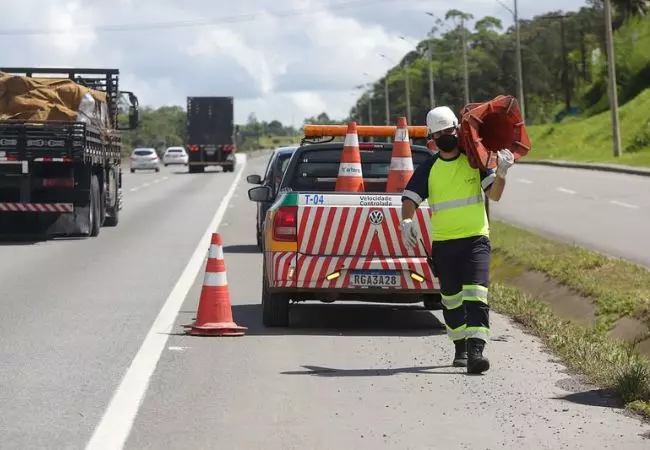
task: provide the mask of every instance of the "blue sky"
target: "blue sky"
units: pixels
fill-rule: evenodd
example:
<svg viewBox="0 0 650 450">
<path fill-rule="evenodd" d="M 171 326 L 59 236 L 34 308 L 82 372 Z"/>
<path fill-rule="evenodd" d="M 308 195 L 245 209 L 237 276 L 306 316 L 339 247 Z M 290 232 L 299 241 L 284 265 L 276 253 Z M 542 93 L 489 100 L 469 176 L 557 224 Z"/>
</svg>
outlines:
<svg viewBox="0 0 650 450">
<path fill-rule="evenodd" d="M 443 16 L 450 3 L 441 1 L 407 0 L 240 0 L 235 2 L 223 0 L 111 0 L 23 0 L 4 4 L 0 22 L 3 45 L 3 65 L 8 66 L 33 66 L 118 67 L 122 74 L 122 87 L 136 92 L 142 104 L 154 106 L 177 104 L 183 105 L 187 95 L 233 95 L 236 99 L 236 120 L 243 123 L 251 111 L 264 120 L 278 119 L 287 124 L 300 125 L 303 118 L 326 111 L 335 117 L 344 117 L 355 100 L 354 86 L 380 77 L 391 64 L 378 55 L 383 53 L 396 62 L 412 45 L 398 37 L 402 35 L 413 43 L 424 37 L 433 23 L 426 11 Z M 475 18 L 493 15 L 503 20 L 505 27 L 512 23 L 512 15 L 496 0 L 457 0 L 452 7 L 474 14 Z M 520 0 L 520 17 L 525 18 L 552 10 L 570 11 L 579 9 L 586 2 L 577 0 L 548 0 L 544 2 Z M 187 21 L 185 26 L 151 29 L 138 28 L 143 24 L 176 22 Z M 49 35 L 9 34 L 13 30 L 28 30 L 58 31 Z M 106 32 L 96 27 L 130 24 L 128 31 Z"/>
</svg>

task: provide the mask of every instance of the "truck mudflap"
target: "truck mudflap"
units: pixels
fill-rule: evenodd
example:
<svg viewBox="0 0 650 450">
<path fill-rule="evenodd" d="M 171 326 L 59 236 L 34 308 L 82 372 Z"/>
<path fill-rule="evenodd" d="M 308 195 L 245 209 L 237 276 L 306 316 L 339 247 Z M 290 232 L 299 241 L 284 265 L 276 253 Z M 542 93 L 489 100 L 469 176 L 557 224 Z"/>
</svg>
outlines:
<svg viewBox="0 0 650 450">
<path fill-rule="evenodd" d="M 32 203 L 10 202 L 0 202 L 0 211 L 5 212 L 16 212 L 41 213 L 45 212 L 58 213 L 70 213 L 74 212 L 74 207 L 73 203 Z"/>
</svg>

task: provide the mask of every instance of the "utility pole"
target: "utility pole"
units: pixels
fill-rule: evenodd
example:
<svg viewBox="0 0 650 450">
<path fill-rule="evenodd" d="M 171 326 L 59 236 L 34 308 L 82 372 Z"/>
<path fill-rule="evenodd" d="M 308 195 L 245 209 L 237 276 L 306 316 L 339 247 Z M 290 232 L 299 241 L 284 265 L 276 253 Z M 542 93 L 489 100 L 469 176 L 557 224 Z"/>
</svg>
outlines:
<svg viewBox="0 0 650 450">
<path fill-rule="evenodd" d="M 435 106 L 434 84 L 433 69 L 433 49 L 432 42 L 433 41 L 429 40 L 428 45 L 428 70 L 429 92 L 429 96 L 430 108 L 434 108 Z"/>
<path fill-rule="evenodd" d="M 607 50 L 608 72 L 609 97 L 611 114 L 612 128 L 612 136 L 614 147 L 614 157 L 620 157 L 621 153 L 621 143 L 617 93 L 615 57 L 615 51 L 613 39 L 611 5 L 610 0 L 604 0 L 604 8 L 606 27 L 606 42 Z"/>
<path fill-rule="evenodd" d="M 409 64 L 407 60 L 405 63 L 405 79 L 406 99 L 407 119 L 408 125 L 412 125 L 411 118 L 411 114 L 410 91 L 410 85 L 409 68 Z"/>
<path fill-rule="evenodd" d="M 388 78 L 388 73 L 387 73 L 384 84 L 385 106 L 385 123 L 386 125 L 390 125 L 390 110 L 389 99 Z"/>
<path fill-rule="evenodd" d="M 372 94 L 370 91 L 368 94 L 368 125 L 372 125 L 373 124 L 372 105 Z M 374 138 L 371 136 L 369 140 L 371 141 L 369 142 L 374 142 Z"/>
<path fill-rule="evenodd" d="M 517 85 L 520 109 L 524 123 L 526 118 L 525 109 L 525 102 L 523 82 L 522 54 L 521 50 L 520 27 L 518 13 L 518 0 L 514 0 L 514 9 L 513 13 L 514 17 L 516 38 L 516 54 L 517 76 Z"/>
<path fill-rule="evenodd" d="M 566 44 L 565 25 L 565 18 L 563 15 L 560 19 L 561 31 L 561 36 L 563 59 L 563 81 L 565 89 L 565 102 L 567 113 L 571 108 L 571 92 L 569 84 L 569 68 L 567 50 Z"/>
<path fill-rule="evenodd" d="M 470 104 L 469 85 L 468 60 L 467 49 L 467 35 L 465 27 L 465 19 L 463 18 L 461 19 L 462 35 L 462 40 L 464 68 L 464 88 L 465 104 Z"/>
</svg>

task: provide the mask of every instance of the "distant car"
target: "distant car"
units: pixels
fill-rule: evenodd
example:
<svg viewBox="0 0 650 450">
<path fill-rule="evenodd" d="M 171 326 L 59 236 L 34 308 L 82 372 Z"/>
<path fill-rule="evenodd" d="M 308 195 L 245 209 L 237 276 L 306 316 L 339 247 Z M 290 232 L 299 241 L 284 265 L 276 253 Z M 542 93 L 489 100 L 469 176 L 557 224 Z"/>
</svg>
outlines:
<svg viewBox="0 0 650 450">
<path fill-rule="evenodd" d="M 274 199 L 278 192 L 278 188 L 291 157 L 298 147 L 296 146 L 289 146 L 276 148 L 268 160 L 263 179 L 260 175 L 255 174 L 247 176 L 247 183 L 254 184 L 271 187 L 272 197 Z M 266 213 L 273 202 L 273 200 L 266 202 L 257 202 L 256 232 L 257 243 L 259 251 L 263 251 L 262 240 L 263 225 L 265 220 Z"/>
<path fill-rule="evenodd" d="M 131 155 L 131 173 L 133 173 L 137 170 L 155 170 L 155 172 L 160 172 L 160 166 L 159 168 L 160 161 L 155 149 L 151 148 L 135 148 Z"/>
<path fill-rule="evenodd" d="M 184 148 L 182 147 L 169 147 L 163 155 L 163 163 L 165 167 L 171 164 L 180 164 L 187 165 L 189 157 Z"/>
</svg>

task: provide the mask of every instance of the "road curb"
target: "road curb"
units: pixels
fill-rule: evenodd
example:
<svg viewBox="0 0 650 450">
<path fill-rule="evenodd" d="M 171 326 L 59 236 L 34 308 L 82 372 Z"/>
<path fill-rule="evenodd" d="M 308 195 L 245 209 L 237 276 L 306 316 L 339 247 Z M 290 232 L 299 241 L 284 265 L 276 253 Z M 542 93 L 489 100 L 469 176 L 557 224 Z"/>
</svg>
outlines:
<svg viewBox="0 0 650 450">
<path fill-rule="evenodd" d="M 526 160 L 522 159 L 516 162 L 519 164 L 539 165 L 559 167 L 601 171 L 617 173 L 631 174 L 641 176 L 650 176 L 650 169 L 639 168 L 630 166 L 608 164 L 586 163 L 573 162 L 558 160 Z"/>
</svg>

